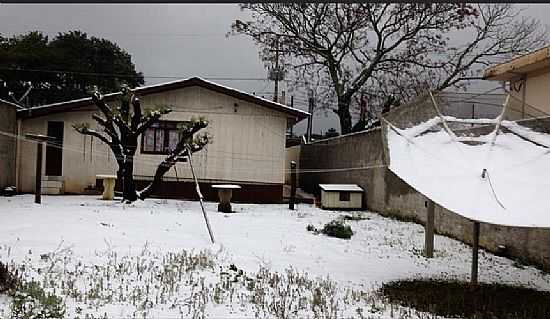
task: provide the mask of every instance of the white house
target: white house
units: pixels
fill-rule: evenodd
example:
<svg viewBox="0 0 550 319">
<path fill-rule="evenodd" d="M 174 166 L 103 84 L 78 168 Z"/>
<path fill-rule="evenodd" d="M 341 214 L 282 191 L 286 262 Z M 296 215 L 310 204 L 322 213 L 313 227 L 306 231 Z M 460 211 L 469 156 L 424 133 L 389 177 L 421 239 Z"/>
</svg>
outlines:
<svg viewBox="0 0 550 319">
<path fill-rule="evenodd" d="M 239 184 L 243 188 L 234 194 L 234 201 L 277 202 L 282 201 L 285 160 L 285 134 L 287 127 L 307 117 L 309 113 L 195 77 L 188 79 L 137 88 L 133 91 L 139 96 L 144 109 L 160 106 L 169 106 L 173 111 L 162 117 L 160 122 L 145 133 L 136 153 L 134 175 L 139 186 L 146 184 L 152 177 L 157 166 L 165 156 L 165 149 L 169 148 L 178 122 L 188 120 L 192 117 L 203 116 L 209 120 L 209 125 L 205 130 L 213 136 L 213 142 L 204 150 L 194 155 L 193 162 L 203 192 L 207 198 L 214 199 L 216 192 L 210 188 L 211 184 L 228 183 Z M 79 134 L 73 127 L 74 124 L 89 123 L 92 127 L 97 126 L 91 115 L 100 112 L 89 98 L 75 100 L 18 111 L 17 131 L 20 136 L 27 133 L 44 134 L 55 137 L 62 148 L 47 147 L 43 159 L 43 183 L 50 191 L 68 194 L 83 194 L 100 184 L 95 175 L 116 173 L 117 165 L 109 148 L 96 138 Z M 20 192 L 33 192 L 35 185 L 36 146 L 32 141 L 19 140 L 17 144 L 16 185 Z M 190 171 L 186 163 L 178 163 L 175 168 L 165 175 L 164 182 L 154 195 L 183 198 L 196 198 Z M 117 103 L 117 97 L 120 93 L 105 95 L 107 103 Z"/>
</svg>

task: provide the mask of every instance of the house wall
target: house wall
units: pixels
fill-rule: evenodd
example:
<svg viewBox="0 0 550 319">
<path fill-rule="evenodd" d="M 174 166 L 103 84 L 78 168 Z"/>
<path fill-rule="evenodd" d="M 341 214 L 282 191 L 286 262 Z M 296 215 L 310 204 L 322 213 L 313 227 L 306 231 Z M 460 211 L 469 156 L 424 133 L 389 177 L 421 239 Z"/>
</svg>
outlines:
<svg viewBox="0 0 550 319">
<path fill-rule="evenodd" d="M 0 101 L 0 124 L 0 189 L 9 186 L 15 186 L 15 167 L 16 141 L 15 137 L 17 124 L 16 117 L 16 110 L 14 105 L 4 103 Z"/>
<path fill-rule="evenodd" d="M 518 91 L 514 90 L 515 89 L 510 90 L 513 98 L 509 107 L 508 117 L 512 119 L 530 118 L 550 115 L 550 89 L 550 69 L 545 69 L 533 73 L 527 74 L 526 81 L 526 85 L 522 85 Z M 519 85 L 522 80 L 517 80 L 512 82 L 511 86 L 519 88 Z M 524 108 L 521 101 L 525 90 L 525 100 L 526 104 Z"/>
<path fill-rule="evenodd" d="M 364 207 L 387 216 L 393 216 L 425 224 L 427 209 L 425 205 L 426 198 L 386 168 L 378 166 L 384 163 L 384 154 L 381 128 L 368 131 L 346 135 L 301 146 L 301 169 L 314 171 L 301 176 L 300 185 L 304 190 L 320 194 L 319 183 L 358 184 L 366 191 Z M 507 255 L 550 270 L 550 229 L 507 227 L 481 223 L 480 245 L 490 251 L 496 252 L 499 245 L 507 246 Z M 437 232 L 470 244 L 472 240 L 472 225 L 471 221 L 436 204 L 435 211 L 435 228 Z M 390 121 L 404 127 L 409 123 L 415 123 L 414 112 L 402 108 Z M 326 169 L 340 169 L 337 171 L 324 171 Z M 529 122 L 521 124 L 529 127 Z M 445 187 L 445 180 L 441 183 Z"/>
<path fill-rule="evenodd" d="M 200 132 L 207 132 L 213 136 L 213 141 L 207 148 L 193 156 L 193 164 L 198 178 L 205 182 L 221 182 L 228 181 L 240 183 L 280 185 L 284 184 L 285 134 L 287 121 L 285 114 L 278 112 L 199 87 L 189 87 L 166 92 L 152 94 L 141 97 L 142 107 L 169 106 L 174 111 L 162 117 L 163 120 L 185 121 L 198 116 L 205 116 L 209 121 L 209 126 Z M 48 121 L 64 121 L 63 177 L 66 193 L 82 193 L 86 187 L 96 185 L 96 174 L 116 174 L 117 166 L 112 154 L 108 147 L 96 138 L 79 134 L 71 127 L 75 124 L 88 122 L 92 128 L 96 126 L 95 121 L 90 117 L 96 112 L 93 106 L 76 111 L 53 114 L 22 120 L 22 131 L 26 133 L 46 133 Z M 19 178 L 22 191 L 31 192 L 34 188 L 34 170 L 36 151 L 33 143 L 23 142 L 19 156 L 22 160 Z M 139 144 L 135 160 L 134 175 L 137 180 L 151 180 L 157 166 L 166 155 L 142 154 Z M 165 181 L 176 181 L 176 169 L 178 180 L 191 180 L 191 173 L 187 163 L 179 163 L 165 175 Z"/>
<path fill-rule="evenodd" d="M 321 203 L 323 208 L 338 208 L 343 209 L 362 208 L 362 193 L 354 192 L 350 193 L 350 201 L 340 201 L 339 196 L 340 192 L 335 192 L 333 191 L 329 192 L 321 189 Z"/>
</svg>

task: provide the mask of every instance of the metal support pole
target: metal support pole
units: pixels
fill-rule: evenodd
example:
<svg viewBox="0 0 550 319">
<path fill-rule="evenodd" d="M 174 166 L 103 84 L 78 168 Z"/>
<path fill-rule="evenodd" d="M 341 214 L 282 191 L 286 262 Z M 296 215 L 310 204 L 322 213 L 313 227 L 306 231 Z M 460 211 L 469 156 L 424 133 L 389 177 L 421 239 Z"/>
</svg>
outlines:
<svg viewBox="0 0 550 319">
<path fill-rule="evenodd" d="M 290 210 L 294 210 L 295 199 L 296 193 L 296 164 L 295 160 L 290 162 L 291 176 L 291 190 L 289 204 L 289 208 Z"/>
<path fill-rule="evenodd" d="M 212 243 L 214 243 L 215 242 L 213 233 L 210 224 L 207 214 L 204 207 L 203 200 L 203 196 L 199 186 L 198 179 L 197 179 L 193 168 L 192 161 L 192 152 L 190 148 L 191 147 L 187 147 L 188 154 L 188 158 L 191 171 L 193 179 L 194 180 L 197 194 L 199 196 L 199 200 L 200 204 L 209 234 Z"/>
<path fill-rule="evenodd" d="M 428 199 L 427 204 L 427 215 L 425 227 L 425 244 L 424 253 L 425 257 L 429 258 L 433 258 L 434 244 L 434 220 L 435 204 L 432 200 Z"/>
<path fill-rule="evenodd" d="M 472 119 L 475 119 L 475 105 L 473 102 L 472 107 Z M 475 124 L 473 123 L 471 124 L 472 128 Z"/>
<path fill-rule="evenodd" d="M 480 223 L 476 221 L 474 221 L 473 228 L 473 234 L 472 257 L 471 280 L 471 285 L 477 285 L 478 283 L 478 257 L 479 243 L 480 227 Z"/>
<path fill-rule="evenodd" d="M 41 202 L 41 190 L 42 168 L 43 146 L 44 142 L 41 141 L 37 143 L 37 146 L 36 168 L 35 191 L 35 203 L 40 204 Z"/>
</svg>

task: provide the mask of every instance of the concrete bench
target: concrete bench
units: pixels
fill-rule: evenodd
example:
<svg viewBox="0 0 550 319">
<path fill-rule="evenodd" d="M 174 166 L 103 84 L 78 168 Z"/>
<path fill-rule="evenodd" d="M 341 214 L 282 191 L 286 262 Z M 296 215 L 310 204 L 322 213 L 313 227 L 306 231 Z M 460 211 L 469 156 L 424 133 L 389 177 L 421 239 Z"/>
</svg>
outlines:
<svg viewBox="0 0 550 319">
<path fill-rule="evenodd" d="M 231 184 L 220 184 L 218 185 L 212 185 L 212 189 L 213 188 L 218 190 L 219 201 L 218 210 L 219 212 L 230 213 L 232 212 L 231 207 L 230 201 L 232 196 L 232 191 L 235 189 L 240 189 L 241 187 L 242 186 Z"/>
<path fill-rule="evenodd" d="M 113 200 L 114 196 L 115 181 L 116 181 L 117 176 L 115 175 L 96 175 L 96 179 L 100 179 L 103 180 L 103 186 L 104 188 L 102 198 L 104 200 Z"/>
</svg>

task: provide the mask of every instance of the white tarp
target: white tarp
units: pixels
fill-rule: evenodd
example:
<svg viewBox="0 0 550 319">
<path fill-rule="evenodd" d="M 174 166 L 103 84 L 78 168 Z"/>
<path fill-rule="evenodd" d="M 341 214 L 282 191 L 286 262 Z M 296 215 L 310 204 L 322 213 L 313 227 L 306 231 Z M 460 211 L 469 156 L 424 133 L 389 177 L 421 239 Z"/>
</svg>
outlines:
<svg viewBox="0 0 550 319">
<path fill-rule="evenodd" d="M 430 120 L 415 127 L 403 130 L 388 127 L 387 136 L 390 163 L 389 169 L 411 186 L 441 206 L 467 218 L 477 221 L 509 226 L 532 227 L 550 227 L 550 150 L 521 138 L 511 133 L 499 133 L 494 146 L 490 142 L 477 145 L 470 145 L 452 140 L 449 134 L 443 130 L 417 135 L 419 128 L 429 125 Z M 537 143 L 550 146 L 550 134 L 536 133 Z M 531 131 L 527 128 L 520 127 L 525 132 Z M 481 177 L 484 169 L 486 170 L 485 178 Z M 513 123 L 503 123 L 503 126 L 509 126 Z"/>
</svg>

